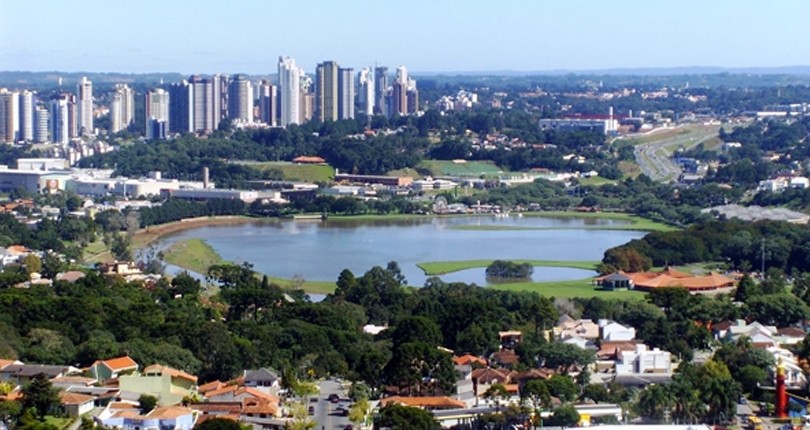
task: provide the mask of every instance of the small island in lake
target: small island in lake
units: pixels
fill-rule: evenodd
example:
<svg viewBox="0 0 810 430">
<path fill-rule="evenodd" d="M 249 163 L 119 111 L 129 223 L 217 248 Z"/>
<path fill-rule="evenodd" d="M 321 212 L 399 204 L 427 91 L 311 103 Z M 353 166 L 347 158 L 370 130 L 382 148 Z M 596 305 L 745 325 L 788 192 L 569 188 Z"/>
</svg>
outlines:
<svg viewBox="0 0 810 430">
<path fill-rule="evenodd" d="M 487 267 L 486 272 L 485 272 L 487 279 L 498 281 L 499 280 L 530 280 L 533 272 L 533 266 L 529 263 L 517 263 L 509 261 L 500 260 L 496 260 Z"/>
</svg>

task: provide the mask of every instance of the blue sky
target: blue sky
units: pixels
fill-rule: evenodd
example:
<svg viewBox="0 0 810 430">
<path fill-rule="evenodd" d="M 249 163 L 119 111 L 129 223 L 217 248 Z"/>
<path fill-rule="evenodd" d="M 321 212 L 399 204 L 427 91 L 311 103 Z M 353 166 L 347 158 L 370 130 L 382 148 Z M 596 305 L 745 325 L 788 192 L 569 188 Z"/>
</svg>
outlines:
<svg viewBox="0 0 810 430">
<path fill-rule="evenodd" d="M 587 70 L 611 68 L 709 66 L 732 67 L 766 67 L 810 64 L 810 0 L 753 1 L 741 0 L 596 0 L 590 1 L 552 0 L 402 0 L 138 0 L 0 0 L 0 70 L 125 72 L 238 73 L 275 73 L 278 55 L 289 55 L 310 72 L 320 60 L 334 59 L 343 66 L 358 68 L 376 63 L 394 67 L 402 63 L 414 72 Z"/>
</svg>

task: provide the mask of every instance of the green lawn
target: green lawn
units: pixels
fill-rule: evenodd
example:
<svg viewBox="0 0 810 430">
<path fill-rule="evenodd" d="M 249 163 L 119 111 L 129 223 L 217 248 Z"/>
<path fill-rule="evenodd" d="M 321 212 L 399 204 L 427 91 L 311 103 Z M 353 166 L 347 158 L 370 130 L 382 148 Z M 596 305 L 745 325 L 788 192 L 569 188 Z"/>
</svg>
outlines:
<svg viewBox="0 0 810 430">
<path fill-rule="evenodd" d="M 528 212 L 523 214 L 527 216 L 558 218 L 583 218 L 604 219 L 626 221 L 627 224 L 614 225 L 608 226 L 594 226 L 595 229 L 616 230 L 664 231 L 674 231 L 679 229 L 675 227 L 653 221 L 630 214 L 613 212 L 583 212 L 561 211 L 549 211 L 545 212 Z"/>
<path fill-rule="evenodd" d="M 272 171 L 280 172 L 283 179 L 291 181 L 316 182 L 328 182 L 334 180 L 334 168 L 328 165 L 299 164 L 288 162 L 238 162 L 263 172 Z"/>
<path fill-rule="evenodd" d="M 598 176 L 593 176 L 591 177 L 582 177 L 577 179 L 579 184 L 585 186 L 600 186 L 608 184 L 615 184 L 617 180 L 613 180 Z"/>
<path fill-rule="evenodd" d="M 222 263 L 224 262 L 217 252 L 207 243 L 201 239 L 190 239 L 185 241 L 176 242 L 163 251 L 163 260 L 170 264 L 202 274 L 206 274 L 210 266 Z"/>
<path fill-rule="evenodd" d="M 599 297 L 605 299 L 624 299 L 643 300 L 646 296 L 645 292 L 624 290 L 610 291 L 598 290 L 595 286 L 591 284 L 591 278 L 587 278 L 580 280 L 541 282 L 523 282 L 493 285 L 488 288 L 511 291 L 528 291 L 537 293 L 545 296 L 559 298 L 582 298 Z"/>
<path fill-rule="evenodd" d="M 464 163 L 454 163 L 453 161 L 439 160 L 425 160 L 420 163 L 420 166 L 432 172 L 433 176 L 440 176 L 444 175 L 451 176 L 475 176 L 486 175 L 488 176 L 506 173 L 493 163 L 489 162 L 473 161 L 468 161 Z"/>
<path fill-rule="evenodd" d="M 71 417 L 64 418 L 60 417 L 50 416 L 52 415 L 45 415 L 45 424 L 52 425 L 61 430 L 66 428 L 77 418 Z"/>
<path fill-rule="evenodd" d="M 417 266 L 424 271 L 427 276 L 435 276 L 472 268 L 488 267 L 494 260 L 467 260 L 465 261 L 450 261 L 428 262 L 418 263 Z M 542 260 L 509 260 L 515 263 L 528 263 L 534 266 L 557 267 L 565 267 L 589 270 L 595 270 L 599 262 L 597 261 L 564 261 Z"/>
</svg>

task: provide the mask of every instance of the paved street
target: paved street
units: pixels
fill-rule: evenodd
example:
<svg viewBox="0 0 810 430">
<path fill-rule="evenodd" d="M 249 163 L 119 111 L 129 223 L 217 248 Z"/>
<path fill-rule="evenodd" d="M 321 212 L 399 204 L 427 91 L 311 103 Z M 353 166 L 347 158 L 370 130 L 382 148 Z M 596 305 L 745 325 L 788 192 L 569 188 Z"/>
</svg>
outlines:
<svg viewBox="0 0 810 430">
<path fill-rule="evenodd" d="M 348 417 L 338 415 L 336 409 L 343 404 L 347 409 L 350 402 L 347 396 L 347 392 L 340 383 L 332 380 L 328 380 L 318 383 L 320 391 L 318 395 L 312 397 L 309 405 L 314 407 L 313 419 L 317 422 L 315 429 L 328 430 L 343 429 L 349 424 Z M 328 399 L 329 394 L 337 394 L 341 399 L 341 403 L 331 403 Z"/>
<path fill-rule="evenodd" d="M 682 172 L 681 168 L 671 158 L 672 152 L 679 148 L 689 149 L 716 136 L 720 126 L 708 127 L 703 130 L 690 132 L 686 131 L 681 135 L 648 142 L 637 145 L 634 150 L 635 158 L 643 173 L 656 181 L 668 181 L 677 180 Z"/>
</svg>

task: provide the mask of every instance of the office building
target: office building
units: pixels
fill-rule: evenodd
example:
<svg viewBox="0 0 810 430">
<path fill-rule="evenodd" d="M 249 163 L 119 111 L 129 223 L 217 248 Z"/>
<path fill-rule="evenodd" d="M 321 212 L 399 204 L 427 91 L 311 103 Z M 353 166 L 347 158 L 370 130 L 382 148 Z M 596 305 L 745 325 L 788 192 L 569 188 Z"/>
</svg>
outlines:
<svg viewBox="0 0 810 430">
<path fill-rule="evenodd" d="M 301 71 L 295 63 L 295 60 L 289 57 L 280 57 L 278 67 L 279 91 L 280 104 L 279 102 L 280 120 L 280 126 L 285 127 L 291 124 L 297 124 L 301 122 L 300 113 L 301 104 L 300 89 Z"/>
<path fill-rule="evenodd" d="M 110 108 L 110 133 L 116 133 L 126 129 L 131 125 L 134 119 L 134 91 L 125 84 L 116 84 L 114 88 Z"/>
<path fill-rule="evenodd" d="M 2 88 L 0 91 L 0 143 L 13 144 L 19 140 L 19 93 Z"/>
<path fill-rule="evenodd" d="M 169 111 L 170 101 L 169 92 L 161 88 L 157 88 L 147 92 L 145 99 L 145 130 L 147 139 L 156 139 L 165 138 L 166 134 L 171 129 L 170 120 L 170 115 Z M 154 132 L 156 130 L 163 132 L 156 135 Z"/>
<path fill-rule="evenodd" d="M 374 115 L 375 99 L 375 94 L 374 77 L 370 68 L 367 67 L 362 69 L 358 74 L 357 103 L 360 113 L 369 116 Z"/>
<path fill-rule="evenodd" d="M 215 103 L 214 98 L 214 82 L 210 79 L 205 78 L 195 75 L 190 77 L 189 82 L 193 94 L 192 103 L 192 124 L 191 131 L 201 133 L 208 133 L 216 129 L 214 107 Z"/>
<path fill-rule="evenodd" d="M 36 143 L 45 143 L 49 141 L 49 111 L 43 106 L 36 106 L 34 110 L 34 128 L 33 141 Z"/>
<path fill-rule="evenodd" d="M 340 68 L 338 74 L 338 119 L 353 119 L 355 115 L 355 97 L 354 74 L 354 69 L 350 68 Z"/>
<path fill-rule="evenodd" d="M 246 123 L 253 123 L 253 102 L 252 83 L 243 75 L 236 75 L 230 82 L 228 90 L 228 118 L 235 121 Z"/>
<path fill-rule="evenodd" d="M 338 77 L 339 67 L 337 63 L 333 61 L 327 61 L 317 65 L 316 72 L 316 100 L 315 114 L 319 121 L 336 121 L 338 118 Z"/>
<path fill-rule="evenodd" d="M 183 134 L 193 132 L 193 113 L 192 108 L 194 104 L 194 94 L 191 85 L 186 81 L 181 81 L 183 82 L 172 84 L 169 88 L 169 132 Z"/>
<path fill-rule="evenodd" d="M 77 134 L 86 135 L 93 134 L 94 130 L 93 125 L 93 89 L 92 82 L 87 79 L 88 78 L 83 76 L 77 87 L 77 96 L 78 100 L 77 107 Z"/>
<path fill-rule="evenodd" d="M 376 102 L 374 108 L 374 113 L 377 115 L 383 115 L 390 116 L 388 101 L 389 96 L 388 81 L 388 68 L 384 66 L 375 67 L 375 76 L 374 80 L 375 86 L 375 94 Z"/>
<path fill-rule="evenodd" d="M 49 108 L 49 129 L 50 139 L 53 143 L 66 145 L 72 136 L 71 133 L 70 121 L 73 119 L 70 114 L 71 108 L 71 103 L 69 95 L 65 94 L 61 94 L 50 101 Z"/>
<path fill-rule="evenodd" d="M 300 92 L 299 99 L 300 104 L 299 107 L 299 124 L 306 123 L 314 118 L 316 106 L 316 96 L 313 90 L 312 92 L 313 84 L 311 77 L 304 74 L 303 70 L 301 70 L 301 74 L 299 88 Z"/>
<path fill-rule="evenodd" d="M 277 120 L 278 114 L 277 100 L 278 94 L 278 87 L 272 84 L 268 81 L 262 81 L 259 86 L 259 113 L 261 121 L 269 126 L 273 127 L 279 125 Z"/>
<path fill-rule="evenodd" d="M 34 93 L 30 91 L 26 90 L 19 94 L 19 140 L 29 141 L 29 142 L 34 140 Z"/>
<path fill-rule="evenodd" d="M 408 72 L 405 66 L 400 65 L 397 69 L 395 81 L 392 86 L 392 93 L 391 100 L 392 104 L 391 109 L 392 115 L 407 115 L 408 113 L 407 97 L 408 81 Z"/>
</svg>

